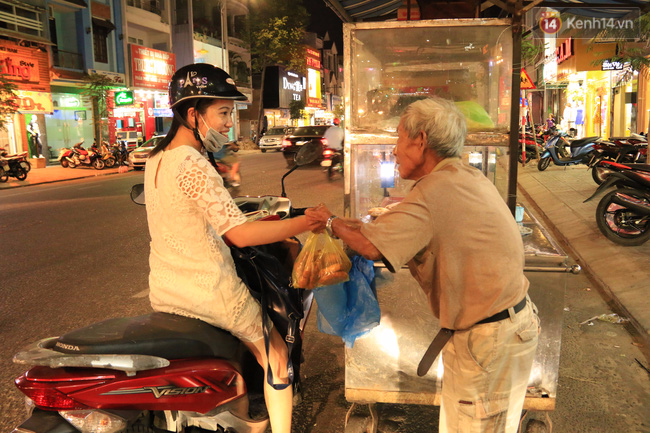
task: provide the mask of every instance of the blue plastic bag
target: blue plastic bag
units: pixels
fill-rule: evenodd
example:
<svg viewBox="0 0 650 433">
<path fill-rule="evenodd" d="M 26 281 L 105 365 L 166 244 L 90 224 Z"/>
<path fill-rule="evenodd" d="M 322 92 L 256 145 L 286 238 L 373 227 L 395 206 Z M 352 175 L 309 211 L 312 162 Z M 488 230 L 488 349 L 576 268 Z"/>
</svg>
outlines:
<svg viewBox="0 0 650 433">
<path fill-rule="evenodd" d="M 349 275 L 349 281 L 344 283 L 316 288 L 313 292 L 318 306 L 317 322 L 319 331 L 332 335 L 338 335 L 344 340 L 346 347 L 351 348 L 357 338 L 363 335 L 379 324 L 380 320 L 380 308 L 377 300 L 374 276 L 373 262 L 360 256 L 355 256 L 352 260 L 352 265 Z"/>
</svg>

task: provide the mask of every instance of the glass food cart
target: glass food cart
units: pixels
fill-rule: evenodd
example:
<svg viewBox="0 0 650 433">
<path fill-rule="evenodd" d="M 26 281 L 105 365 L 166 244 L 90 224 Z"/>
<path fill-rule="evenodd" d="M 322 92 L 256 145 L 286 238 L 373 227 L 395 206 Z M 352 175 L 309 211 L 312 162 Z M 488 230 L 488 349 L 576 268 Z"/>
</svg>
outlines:
<svg viewBox="0 0 650 433">
<path fill-rule="evenodd" d="M 453 100 L 465 115 L 468 123 L 468 135 L 462 160 L 479 169 L 496 185 L 504 200 L 517 191 L 508 191 L 509 161 L 508 131 L 511 117 L 512 33 L 509 19 L 468 19 L 400 22 L 356 23 L 344 25 L 345 65 L 345 215 L 354 218 L 366 219 L 371 208 L 386 206 L 402 200 L 412 183 L 399 178 L 392 153 L 397 137 L 396 131 L 402 111 L 411 102 L 434 95 Z M 438 330 L 437 321 L 430 312 L 424 294 L 405 268 L 392 275 L 378 264 L 377 292 L 382 313 L 380 324 L 345 352 L 345 398 L 352 403 L 370 404 L 372 419 L 351 422 L 352 407 L 346 419 L 346 432 L 367 431 L 377 431 L 377 419 L 373 403 L 439 405 L 442 365 L 439 358 L 426 376 L 418 377 L 416 373 L 418 363 Z M 565 279 L 568 271 L 567 258 L 538 223 L 527 212 L 520 226 L 526 249 L 527 276 L 531 282 L 530 296 L 537 305 L 543 326 L 524 409 L 545 411 L 553 410 L 557 386 Z"/>
</svg>

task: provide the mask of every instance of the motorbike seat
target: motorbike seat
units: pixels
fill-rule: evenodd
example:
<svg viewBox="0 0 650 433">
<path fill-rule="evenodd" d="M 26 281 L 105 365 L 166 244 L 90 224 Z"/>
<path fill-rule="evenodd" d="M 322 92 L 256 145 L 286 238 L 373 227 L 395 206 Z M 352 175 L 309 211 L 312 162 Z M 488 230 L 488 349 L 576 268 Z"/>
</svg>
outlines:
<svg viewBox="0 0 650 433">
<path fill-rule="evenodd" d="M 68 333 L 58 338 L 53 350 L 63 353 L 76 354 L 133 354 L 157 356 L 167 359 L 175 359 L 201 357 L 222 358 L 235 361 L 240 353 L 241 342 L 230 333 L 200 320 L 167 313 L 156 312 L 150 314 L 134 317 L 108 319 Z"/>
<path fill-rule="evenodd" d="M 570 147 L 572 150 L 578 148 L 582 147 L 587 144 L 593 142 L 599 138 L 600 137 L 594 136 L 592 137 L 587 137 L 579 139 L 574 140 L 570 143 Z"/>
</svg>

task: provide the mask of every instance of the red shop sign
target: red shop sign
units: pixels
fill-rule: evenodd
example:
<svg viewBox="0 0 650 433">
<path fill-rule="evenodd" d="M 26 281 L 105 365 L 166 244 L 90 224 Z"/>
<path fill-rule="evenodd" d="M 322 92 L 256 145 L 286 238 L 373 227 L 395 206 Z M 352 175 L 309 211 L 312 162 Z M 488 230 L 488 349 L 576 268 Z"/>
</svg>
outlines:
<svg viewBox="0 0 650 433">
<path fill-rule="evenodd" d="M 11 80 L 26 82 L 30 82 L 39 83 L 39 69 L 37 60 L 24 57 L 11 53 L 2 51 L 4 52 L 0 52 L 0 73 L 7 76 Z"/>
<path fill-rule="evenodd" d="M 163 90 L 167 90 L 171 78 L 175 71 L 175 54 L 136 45 L 131 45 L 132 74 L 134 87 L 147 88 Z"/>
</svg>

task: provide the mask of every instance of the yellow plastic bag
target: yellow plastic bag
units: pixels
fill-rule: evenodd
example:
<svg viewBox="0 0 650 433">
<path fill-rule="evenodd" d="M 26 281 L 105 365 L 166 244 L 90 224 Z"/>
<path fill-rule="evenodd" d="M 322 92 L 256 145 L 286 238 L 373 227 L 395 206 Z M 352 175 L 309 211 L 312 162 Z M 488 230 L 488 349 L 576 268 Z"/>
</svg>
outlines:
<svg viewBox="0 0 650 433">
<path fill-rule="evenodd" d="M 351 263 L 344 251 L 340 243 L 331 238 L 325 231 L 318 234 L 312 233 L 308 238 L 302 250 L 295 261 L 292 276 L 293 286 L 299 288 L 308 289 L 345 282 L 349 280 L 349 272 L 351 268 Z"/>
</svg>

